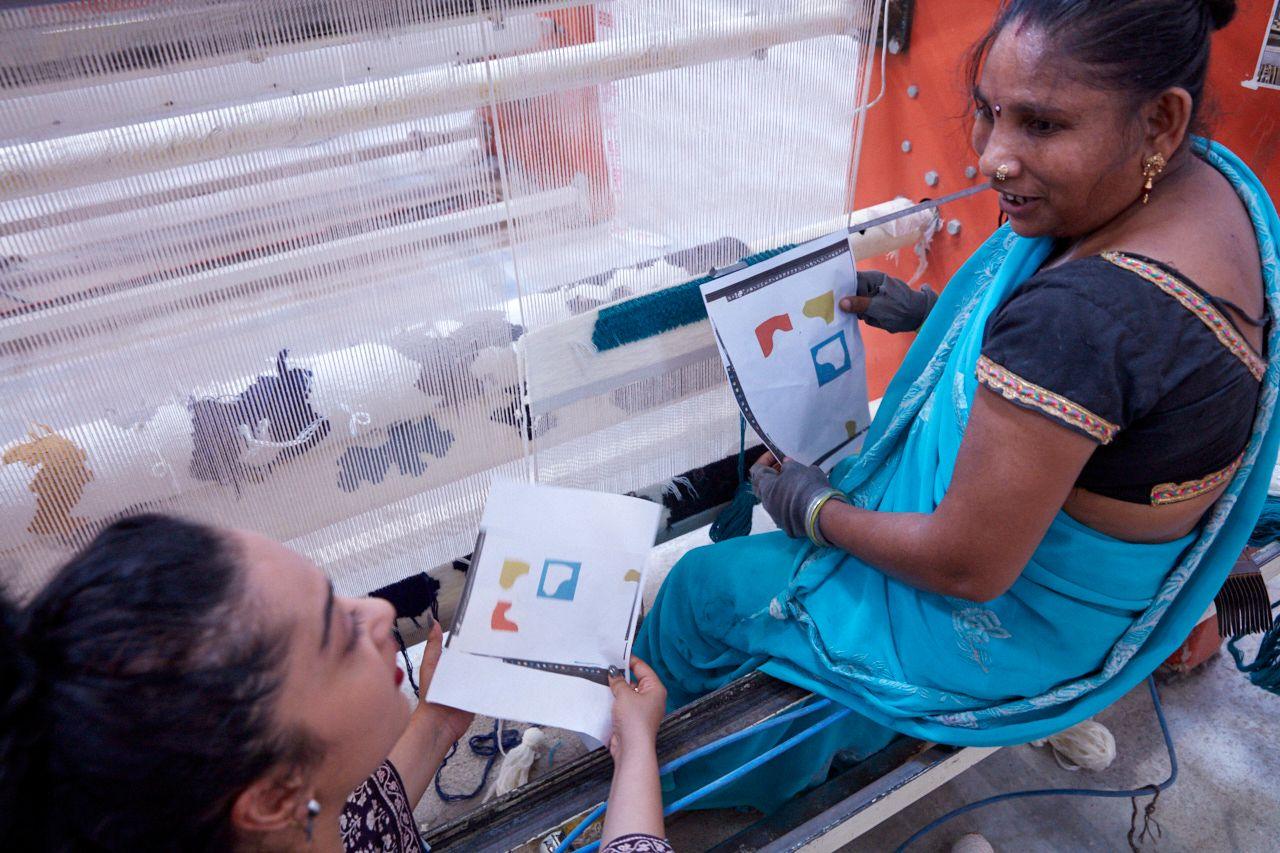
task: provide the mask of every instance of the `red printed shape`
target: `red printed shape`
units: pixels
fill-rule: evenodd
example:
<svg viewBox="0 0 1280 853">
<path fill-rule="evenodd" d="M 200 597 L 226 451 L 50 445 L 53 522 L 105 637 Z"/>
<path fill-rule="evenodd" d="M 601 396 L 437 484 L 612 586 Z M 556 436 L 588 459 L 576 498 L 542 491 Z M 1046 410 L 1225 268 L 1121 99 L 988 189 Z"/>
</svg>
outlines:
<svg viewBox="0 0 1280 853">
<path fill-rule="evenodd" d="M 770 318 L 756 327 L 756 334 L 763 356 L 767 359 L 774 350 L 774 337 L 777 333 L 792 331 L 793 327 L 789 314 L 784 313 Z"/>
<path fill-rule="evenodd" d="M 508 619 L 506 615 L 512 606 L 512 602 L 500 602 L 496 604 L 491 617 L 491 629 L 495 631 L 518 632 L 519 628 L 517 624 Z"/>
</svg>

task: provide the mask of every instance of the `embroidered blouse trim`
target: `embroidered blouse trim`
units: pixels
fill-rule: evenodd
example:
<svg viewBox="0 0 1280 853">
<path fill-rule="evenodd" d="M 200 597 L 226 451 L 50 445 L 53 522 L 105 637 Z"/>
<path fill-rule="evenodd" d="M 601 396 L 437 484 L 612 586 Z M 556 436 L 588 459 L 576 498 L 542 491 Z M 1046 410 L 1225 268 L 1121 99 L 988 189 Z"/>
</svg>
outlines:
<svg viewBox="0 0 1280 853">
<path fill-rule="evenodd" d="M 1180 483 L 1165 483 L 1154 486 L 1151 492 L 1151 505 L 1158 506 L 1171 504 L 1192 499 L 1218 488 L 1230 480 L 1242 464 L 1243 453 L 1228 466 L 1204 477 Z"/>
<path fill-rule="evenodd" d="M 1198 317 L 1215 335 L 1223 345 L 1245 365 L 1256 380 L 1261 381 L 1265 373 L 1266 364 L 1253 350 L 1231 323 L 1203 296 L 1184 282 L 1152 264 L 1119 252 L 1104 252 L 1101 257 L 1117 266 L 1137 274 L 1169 295 Z"/>
<path fill-rule="evenodd" d="M 1009 400 L 1036 408 L 1062 421 L 1069 426 L 1082 430 L 1102 444 L 1109 444 L 1119 431 L 1119 426 L 1108 421 L 1065 397 L 1026 380 L 985 356 L 980 356 L 977 365 L 977 378 L 979 382 Z"/>
</svg>

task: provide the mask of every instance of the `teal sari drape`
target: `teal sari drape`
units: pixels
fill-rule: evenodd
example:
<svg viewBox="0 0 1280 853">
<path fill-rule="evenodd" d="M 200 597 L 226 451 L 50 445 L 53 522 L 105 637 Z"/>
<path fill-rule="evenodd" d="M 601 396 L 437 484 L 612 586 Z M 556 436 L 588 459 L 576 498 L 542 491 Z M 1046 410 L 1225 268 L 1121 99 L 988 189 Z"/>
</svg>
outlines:
<svg viewBox="0 0 1280 853">
<path fill-rule="evenodd" d="M 882 745 L 896 732 L 956 745 L 1007 745 L 1047 736 L 1099 712 L 1140 682 L 1184 640 L 1219 590 L 1260 514 L 1280 443 L 1274 412 L 1280 380 L 1280 323 L 1268 329 L 1268 365 L 1248 447 L 1238 473 L 1195 533 L 1162 545 L 1129 543 L 1102 534 L 1060 513 L 1012 589 L 994 601 L 978 604 L 916 590 L 839 549 L 820 549 L 778 533 L 736 540 L 691 552 L 674 568 L 637 640 L 636 653 L 657 667 L 675 707 L 754 668 L 803 686 L 857 712 L 848 723 L 832 727 L 787 769 L 756 776 L 713 804 L 744 802 L 768 809 L 825 773 L 827 758 L 841 747 L 863 754 Z M 946 493 L 976 387 L 976 364 L 987 319 L 1006 297 L 1040 268 L 1051 248 L 1051 240 L 1018 238 L 1006 226 L 989 239 L 948 284 L 885 395 L 861 454 L 837 467 L 831 479 L 856 505 L 880 511 L 932 512 Z M 1224 147 L 1197 139 L 1203 157 L 1231 182 L 1249 212 L 1260 247 L 1269 316 L 1280 318 L 1280 219 L 1259 180 Z M 695 771 L 699 779 L 715 776 L 765 739 Z"/>
</svg>

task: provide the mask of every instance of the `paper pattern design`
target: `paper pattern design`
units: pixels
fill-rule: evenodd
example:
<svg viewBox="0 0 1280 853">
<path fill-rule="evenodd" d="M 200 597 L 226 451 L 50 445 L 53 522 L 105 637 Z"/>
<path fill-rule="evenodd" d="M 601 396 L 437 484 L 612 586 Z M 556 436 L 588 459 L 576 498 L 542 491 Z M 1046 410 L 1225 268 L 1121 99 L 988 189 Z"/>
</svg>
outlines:
<svg viewBox="0 0 1280 853">
<path fill-rule="evenodd" d="M 858 450 L 869 420 L 864 350 L 856 317 L 836 310 L 841 297 L 856 294 L 856 273 L 845 233 L 837 232 L 707 282 L 700 286 L 729 382 L 744 416 L 772 452 L 827 469 Z"/>
<path fill-rule="evenodd" d="M 657 528 L 660 506 L 648 501 L 616 495 L 498 481 L 491 488 L 476 549 L 441 664 L 429 690 L 431 700 L 503 718 L 573 729 L 600 737 L 607 732 L 612 699 L 607 686 L 608 667 L 626 668 L 641 601 L 645 560 Z M 536 713 L 521 704 L 530 693 L 577 698 L 548 704 Z"/>
</svg>

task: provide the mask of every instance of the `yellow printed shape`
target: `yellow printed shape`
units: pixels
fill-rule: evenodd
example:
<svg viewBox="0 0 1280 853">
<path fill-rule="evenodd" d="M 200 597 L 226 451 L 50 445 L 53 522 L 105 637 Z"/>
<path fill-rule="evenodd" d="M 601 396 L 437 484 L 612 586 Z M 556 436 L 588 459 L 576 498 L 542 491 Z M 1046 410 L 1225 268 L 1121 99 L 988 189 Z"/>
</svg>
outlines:
<svg viewBox="0 0 1280 853">
<path fill-rule="evenodd" d="M 833 291 L 829 291 L 821 295 L 808 300 L 803 307 L 803 314 L 808 317 L 824 319 L 827 324 L 833 323 L 835 316 L 835 300 Z"/>
<path fill-rule="evenodd" d="M 500 586 L 504 589 L 510 589 L 520 577 L 530 572 L 530 564 L 522 561 L 508 559 L 504 560 L 500 575 Z"/>
<path fill-rule="evenodd" d="M 631 569 L 626 572 L 624 576 L 624 582 L 634 582 L 638 583 L 641 579 L 641 575 L 637 570 Z"/>
<path fill-rule="evenodd" d="M 87 463 L 87 455 L 85 451 L 47 425 L 38 424 L 29 431 L 29 441 L 9 448 L 2 456 L 4 465 L 22 463 L 29 467 L 40 469 L 27 488 L 36 495 L 36 513 L 27 529 L 38 535 L 71 535 L 86 522 L 71 515 L 71 510 L 81 498 L 84 487 L 95 478 Z"/>
<path fill-rule="evenodd" d="M 859 429 L 858 424 L 856 420 L 849 420 L 851 421 L 846 421 L 845 426 L 848 438 L 852 439 L 858 435 Z"/>
</svg>

